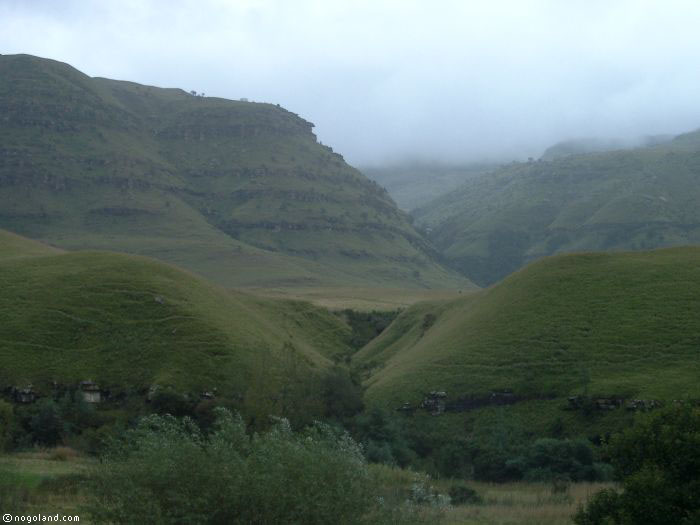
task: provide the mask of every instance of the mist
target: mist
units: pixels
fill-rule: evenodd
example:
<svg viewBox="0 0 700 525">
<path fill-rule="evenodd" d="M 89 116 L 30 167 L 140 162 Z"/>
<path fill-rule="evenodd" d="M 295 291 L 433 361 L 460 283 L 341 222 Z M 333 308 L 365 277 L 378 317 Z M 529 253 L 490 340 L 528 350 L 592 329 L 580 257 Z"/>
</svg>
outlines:
<svg viewBox="0 0 700 525">
<path fill-rule="evenodd" d="M 582 137 L 631 141 L 641 136 L 678 133 L 700 128 L 700 67 L 700 40 L 697 36 L 700 3 L 693 1 L 495 1 L 491 2 L 343 1 L 182 0 L 176 1 L 0 1 L 0 54 L 27 53 L 67 62 L 88 74 L 201 92 L 211 96 L 277 103 L 316 124 L 317 137 L 355 165 L 393 163 L 406 159 L 452 163 L 535 158 L 555 142 Z"/>
</svg>

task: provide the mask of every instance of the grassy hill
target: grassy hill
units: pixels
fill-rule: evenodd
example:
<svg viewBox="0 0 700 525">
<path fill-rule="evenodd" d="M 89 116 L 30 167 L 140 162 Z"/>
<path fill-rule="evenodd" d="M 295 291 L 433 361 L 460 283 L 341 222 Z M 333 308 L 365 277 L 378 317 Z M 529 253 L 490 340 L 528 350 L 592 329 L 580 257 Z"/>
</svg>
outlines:
<svg viewBox="0 0 700 525">
<path fill-rule="evenodd" d="M 39 242 L 31 240 L 4 230 L 0 230 L 0 247 L 3 247 L 0 251 L 0 261 L 28 257 L 43 255 L 55 255 L 63 252 L 62 251 Z"/>
<path fill-rule="evenodd" d="M 491 284 L 531 261 L 546 255 L 565 252 L 641 250 L 700 242 L 700 209 L 695 205 L 700 197 L 700 132 L 680 136 L 669 142 L 649 147 L 593 154 L 568 156 L 549 161 L 514 163 L 490 174 L 470 180 L 459 189 L 413 212 L 417 224 L 430 231 L 430 238 L 454 266 L 481 285 Z"/>
<path fill-rule="evenodd" d="M 418 234 L 382 188 L 345 163 L 341 156 L 317 142 L 310 123 L 276 105 L 194 96 L 180 89 L 165 89 L 87 76 L 66 64 L 24 55 L 0 56 L 0 114 L 4 115 L 0 135 L 0 227 L 68 249 L 108 249 L 150 256 L 191 269 L 226 286 L 375 285 L 426 287 L 449 287 L 463 285 L 465 280 L 436 263 L 436 251 Z"/>
<path fill-rule="evenodd" d="M 467 180 L 496 169 L 497 165 L 483 164 L 447 165 L 432 163 L 409 163 L 390 166 L 365 167 L 360 170 L 369 178 L 377 182 L 386 189 L 402 210 L 410 211 L 425 205 L 431 201 L 454 190 Z"/>
<path fill-rule="evenodd" d="M 93 379 L 103 387 L 118 392 L 142 391 L 153 385 L 172 388 L 177 391 L 195 393 L 216 388 L 222 397 L 236 398 L 279 388 L 288 381 L 319 375 L 331 367 L 335 359 L 349 352 L 349 328 L 327 311 L 302 302 L 265 300 L 239 293 L 227 292 L 185 271 L 145 257 L 101 252 L 63 253 L 0 231 L 0 253 L 14 252 L 15 256 L 0 259 L 0 344 L 2 355 L 0 371 L 0 389 L 33 383 L 39 392 L 47 393 L 53 382 L 66 386 L 75 386 L 79 381 Z"/>
<path fill-rule="evenodd" d="M 456 300 L 421 303 L 404 311 L 384 333 L 355 355 L 355 364 L 366 371 L 367 402 L 394 409 L 409 401 L 415 408 L 428 391 L 446 391 L 448 404 L 471 399 L 476 401 L 475 410 L 444 415 L 451 433 L 464 429 L 464 421 L 493 416 L 498 404 L 508 398 L 516 402 L 508 407 L 511 417 L 521 418 L 527 428 L 543 436 L 558 417 L 573 431 L 589 435 L 629 413 L 625 410 L 597 411 L 591 416 L 578 411 L 565 411 L 568 396 L 585 395 L 595 398 L 654 399 L 669 403 L 675 399 L 700 399 L 700 352 L 700 318 L 696 315 L 700 305 L 700 248 L 684 247 L 637 253 L 559 255 L 532 264 L 494 286 Z M 418 411 L 421 422 L 436 427 L 447 424 Z"/>
</svg>

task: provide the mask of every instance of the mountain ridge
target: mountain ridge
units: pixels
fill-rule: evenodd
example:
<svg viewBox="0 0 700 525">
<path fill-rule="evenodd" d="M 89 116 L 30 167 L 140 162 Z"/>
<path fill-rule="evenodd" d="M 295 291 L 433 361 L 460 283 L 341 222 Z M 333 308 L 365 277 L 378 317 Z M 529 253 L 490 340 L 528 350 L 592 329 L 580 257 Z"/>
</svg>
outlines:
<svg viewBox="0 0 700 525">
<path fill-rule="evenodd" d="M 383 189 L 346 164 L 341 156 L 317 142 L 311 123 L 277 105 L 195 96 L 184 91 L 90 77 L 65 64 L 24 55 L 0 56 L 0 107 L 4 114 L 0 160 L 0 226 L 69 249 L 109 249 L 152 256 L 192 269 L 227 286 L 255 286 L 284 283 L 313 284 L 395 284 L 402 281 L 413 287 L 454 287 L 466 284 L 463 278 L 439 265 L 437 252 L 413 227 Z"/>
<path fill-rule="evenodd" d="M 551 254 L 587 251 L 611 251 L 644 250 L 663 247 L 700 243 L 700 214 L 695 203 L 700 197 L 700 133 L 691 131 L 662 144 L 641 148 L 567 156 L 549 161 L 534 161 L 507 165 L 491 173 L 469 181 L 453 192 L 414 212 L 416 225 L 429 231 L 429 237 L 452 265 L 481 285 L 490 285 L 533 260 Z"/>
</svg>

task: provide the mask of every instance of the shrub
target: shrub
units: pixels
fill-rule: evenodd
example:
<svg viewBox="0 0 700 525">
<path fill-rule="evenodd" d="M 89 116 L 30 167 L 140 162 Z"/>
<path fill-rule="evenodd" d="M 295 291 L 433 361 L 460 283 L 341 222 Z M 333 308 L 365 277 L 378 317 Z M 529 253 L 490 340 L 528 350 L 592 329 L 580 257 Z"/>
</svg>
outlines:
<svg viewBox="0 0 700 525">
<path fill-rule="evenodd" d="M 526 449 L 525 454 L 510 462 L 511 466 L 518 469 L 523 479 L 530 481 L 551 481 L 557 479 L 569 479 L 573 481 L 604 481 L 611 478 L 611 468 L 607 465 L 595 462 L 593 450 L 588 442 L 584 439 L 570 440 L 561 440 L 550 438 L 538 439 Z"/>
<path fill-rule="evenodd" d="M 92 477 L 88 510 L 96 523 L 142 523 L 145 515 L 154 523 L 358 523 L 375 506 L 368 470 L 360 448 L 347 434 L 337 432 L 327 425 L 317 424 L 303 432 L 294 433 L 286 420 L 281 419 L 267 432 L 248 436 L 242 419 L 223 409 L 218 409 L 217 419 L 212 433 L 206 438 L 190 419 L 177 420 L 171 416 L 147 416 L 121 440 L 113 443 Z"/>
<path fill-rule="evenodd" d="M 452 504 L 456 505 L 473 504 L 477 504 L 482 502 L 481 496 L 472 488 L 463 484 L 455 484 L 450 487 L 448 494 L 451 500 Z"/>
<path fill-rule="evenodd" d="M 14 417 L 13 408 L 11 404 L 0 399 L 0 453 L 7 449 L 9 447 L 11 440 L 14 421 Z"/>
<path fill-rule="evenodd" d="M 622 491 L 618 492 L 607 490 L 596 494 L 584 508 L 580 508 L 573 520 L 579 525 L 602 525 L 608 523 L 623 525 L 641 523 L 649 525 L 682 524 L 696 524 L 700 515 L 700 426 L 700 409 L 680 405 L 646 416 L 631 428 L 613 437 L 607 449 L 617 473 L 622 482 Z"/>
<path fill-rule="evenodd" d="M 342 419 L 353 416 L 358 413 L 364 408 L 363 399 L 363 391 L 359 380 L 351 375 L 348 370 L 338 366 L 336 366 L 326 375 L 322 382 L 322 396 L 324 401 L 326 417 Z"/>
</svg>

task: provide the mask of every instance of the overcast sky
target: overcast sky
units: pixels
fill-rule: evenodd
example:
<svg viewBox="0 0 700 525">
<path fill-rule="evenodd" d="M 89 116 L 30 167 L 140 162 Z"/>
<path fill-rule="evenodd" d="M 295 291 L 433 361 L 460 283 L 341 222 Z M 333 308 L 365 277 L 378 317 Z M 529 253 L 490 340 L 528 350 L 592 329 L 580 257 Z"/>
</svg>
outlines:
<svg viewBox="0 0 700 525">
<path fill-rule="evenodd" d="M 208 95 L 278 103 L 315 123 L 317 136 L 356 165 L 391 162 L 407 158 L 453 162 L 538 156 L 552 142 L 575 137 L 630 137 L 647 134 L 674 133 L 700 128 L 700 1 L 647 0 L 434 0 L 430 1 L 250 0 L 0 0 L 0 54 L 27 53 L 64 61 L 91 75 L 204 92 Z"/>
</svg>

